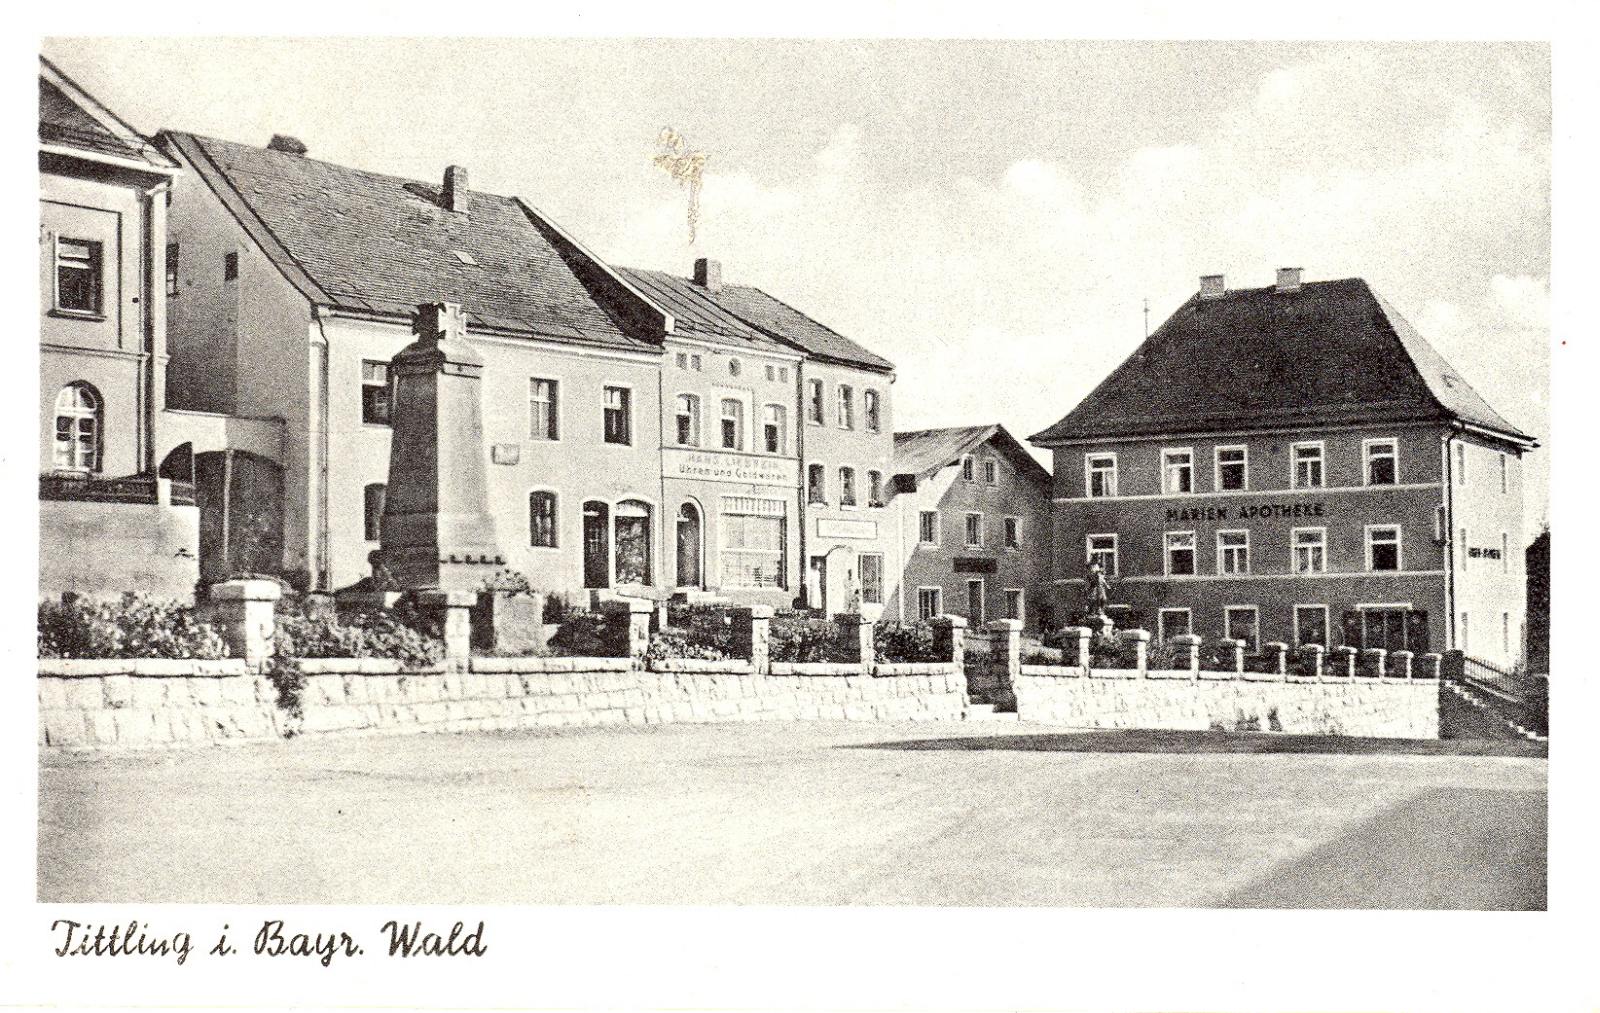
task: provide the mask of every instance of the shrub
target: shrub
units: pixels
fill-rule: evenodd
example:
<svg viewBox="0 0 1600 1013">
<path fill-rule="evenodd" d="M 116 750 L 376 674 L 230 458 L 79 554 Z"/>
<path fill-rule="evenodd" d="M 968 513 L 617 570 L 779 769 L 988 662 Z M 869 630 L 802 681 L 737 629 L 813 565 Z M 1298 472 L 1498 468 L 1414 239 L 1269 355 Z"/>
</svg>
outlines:
<svg viewBox="0 0 1600 1013">
<path fill-rule="evenodd" d="M 660 630 L 651 637 L 647 654 L 649 661 L 688 659 L 693 660 L 728 660 L 731 655 L 692 637 L 689 631 L 669 626 Z"/>
<path fill-rule="evenodd" d="M 769 658 L 772 662 L 789 663 L 843 662 L 855 661 L 839 637 L 837 625 L 827 619 L 813 618 L 801 613 L 785 612 L 774 615 L 770 628 Z"/>
<path fill-rule="evenodd" d="M 884 620 L 876 624 L 874 630 L 874 643 L 876 659 L 879 663 L 925 663 L 945 660 L 940 657 L 936 649 L 933 627 L 925 622 L 907 624 L 894 620 Z"/>
<path fill-rule="evenodd" d="M 680 605 L 669 608 L 668 625 L 682 633 L 687 643 L 714 653 L 712 654 L 688 654 L 681 657 L 720 658 L 734 657 L 737 653 L 736 635 L 731 614 L 727 609 L 703 605 Z"/>
<path fill-rule="evenodd" d="M 41 658 L 121 658 L 217 659 L 227 657 L 227 646 L 216 629 L 195 619 L 194 610 L 177 602 L 153 599 L 142 592 L 129 592 L 114 601 L 87 602 L 70 593 L 58 601 L 41 600 L 38 605 L 37 648 Z"/>
<path fill-rule="evenodd" d="M 1116 636 L 1097 632 L 1090 640 L 1090 665 L 1095 668 L 1111 668 L 1132 667 L 1123 664 L 1123 646 Z"/>
<path fill-rule="evenodd" d="M 533 594 L 532 584 L 522 571 L 511 568 L 502 568 L 483 581 L 482 589 L 487 592 L 503 594 Z"/>
<path fill-rule="evenodd" d="M 404 601 L 392 610 L 359 614 L 342 619 L 332 611 L 307 611 L 303 598 L 280 604 L 277 616 L 276 651 L 278 657 L 286 659 L 311 658 L 384 658 L 398 661 L 406 668 L 427 667 L 438 663 L 444 656 L 444 644 L 437 622 L 422 617 L 411 603 Z"/>
<path fill-rule="evenodd" d="M 543 607 L 543 623 L 548 624 L 561 624 L 576 615 L 581 614 L 583 610 L 576 608 L 566 594 L 551 594 L 546 596 Z"/>
<path fill-rule="evenodd" d="M 1147 654 L 1147 668 L 1151 670 L 1166 671 L 1187 669 L 1187 652 L 1181 650 L 1169 640 L 1151 644 Z"/>
<path fill-rule="evenodd" d="M 625 625 L 619 622 L 608 622 L 602 614 L 588 612 L 572 612 L 562 623 L 547 645 L 552 654 L 570 657 L 624 657 L 627 653 L 627 634 Z"/>
</svg>

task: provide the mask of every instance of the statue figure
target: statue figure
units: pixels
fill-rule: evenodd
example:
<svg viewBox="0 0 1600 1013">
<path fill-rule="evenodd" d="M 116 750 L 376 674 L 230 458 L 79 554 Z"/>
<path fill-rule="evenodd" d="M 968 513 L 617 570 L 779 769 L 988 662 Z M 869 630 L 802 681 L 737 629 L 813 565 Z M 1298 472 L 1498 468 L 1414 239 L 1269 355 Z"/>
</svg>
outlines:
<svg viewBox="0 0 1600 1013">
<path fill-rule="evenodd" d="M 1109 582 L 1099 563 L 1091 560 L 1089 564 L 1086 588 L 1089 603 L 1088 610 L 1090 623 L 1103 632 L 1109 632 L 1111 620 L 1107 612 L 1109 601 Z"/>
</svg>

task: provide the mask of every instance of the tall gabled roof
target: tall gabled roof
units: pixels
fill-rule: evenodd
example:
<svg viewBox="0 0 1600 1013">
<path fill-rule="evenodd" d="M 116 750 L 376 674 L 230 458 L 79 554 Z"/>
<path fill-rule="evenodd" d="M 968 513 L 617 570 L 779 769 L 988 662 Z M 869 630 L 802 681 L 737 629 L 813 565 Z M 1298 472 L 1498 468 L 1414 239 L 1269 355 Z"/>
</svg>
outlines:
<svg viewBox="0 0 1600 1013">
<path fill-rule="evenodd" d="M 333 164 L 296 154 L 166 130 L 160 137 L 179 151 L 280 270 L 311 301 L 354 312 L 406 318 L 420 302 L 460 302 L 473 326 L 495 331 L 624 349 L 660 351 L 659 337 L 634 314 L 650 307 L 613 273 L 525 203 L 513 198 L 469 190 L 466 212 L 450 211 L 443 202 L 440 186 Z"/>
<path fill-rule="evenodd" d="M 725 285 L 713 294 L 718 304 L 736 315 L 815 359 L 887 373 L 895 370 L 892 363 L 758 288 L 744 285 Z"/>
<path fill-rule="evenodd" d="M 1049 473 L 1001 424 L 900 432 L 894 434 L 893 475 L 908 476 L 920 482 L 943 468 L 959 462 L 963 456 L 990 442 L 1001 452 L 1012 459 L 1023 472 L 1040 481 L 1049 482 Z"/>
<path fill-rule="evenodd" d="M 41 145 L 99 156 L 109 156 L 121 164 L 147 171 L 168 174 L 178 166 L 134 128 L 101 103 L 47 59 L 40 56 L 39 140 Z"/>
<path fill-rule="evenodd" d="M 1498 414 L 1442 356 L 1360 278 L 1308 283 L 1290 292 L 1273 287 L 1230 291 L 1216 298 L 1191 297 L 1063 419 L 1029 439 L 1040 446 L 1075 440 L 1312 425 L 1423 420 L 1457 420 L 1521 444 L 1534 441 Z"/>
<path fill-rule="evenodd" d="M 711 291 L 691 280 L 657 270 L 618 268 L 618 272 L 651 300 L 671 312 L 676 323 L 674 333 L 734 347 L 780 349 L 788 352 L 788 347 L 720 305 Z"/>
</svg>

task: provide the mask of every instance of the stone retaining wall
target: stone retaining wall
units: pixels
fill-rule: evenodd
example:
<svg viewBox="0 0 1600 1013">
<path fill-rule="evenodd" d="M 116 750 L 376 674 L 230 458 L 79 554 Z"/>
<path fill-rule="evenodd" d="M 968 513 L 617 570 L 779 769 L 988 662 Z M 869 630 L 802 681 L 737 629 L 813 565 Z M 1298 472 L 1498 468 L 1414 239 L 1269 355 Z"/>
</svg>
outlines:
<svg viewBox="0 0 1600 1013">
<path fill-rule="evenodd" d="M 268 740 L 291 734 L 361 734 L 514 729 L 531 727 L 768 720 L 960 720 L 966 711 L 966 683 L 960 667 L 952 665 L 773 665 L 773 674 L 755 675 L 749 662 L 667 661 L 643 668 L 630 659 L 538 658 L 473 658 L 467 666 L 403 672 L 396 662 L 368 659 L 307 659 L 299 662 L 301 715 L 293 717 L 280 706 L 277 685 L 239 661 L 39 661 L 40 746 L 70 748 L 139 747 Z"/>
</svg>

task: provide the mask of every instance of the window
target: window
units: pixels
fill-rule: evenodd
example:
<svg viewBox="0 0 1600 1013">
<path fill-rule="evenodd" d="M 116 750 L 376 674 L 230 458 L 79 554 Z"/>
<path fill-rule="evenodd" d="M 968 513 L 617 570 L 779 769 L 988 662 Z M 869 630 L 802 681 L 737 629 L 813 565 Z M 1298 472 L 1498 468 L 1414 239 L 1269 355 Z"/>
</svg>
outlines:
<svg viewBox="0 0 1600 1013">
<path fill-rule="evenodd" d="M 967 618 L 970 624 L 982 624 L 986 618 L 986 602 L 985 581 L 980 578 L 966 580 Z"/>
<path fill-rule="evenodd" d="M 94 389 L 82 382 L 66 385 L 58 394 L 55 411 L 54 464 L 55 468 L 94 472 L 100 470 L 102 455 L 101 401 Z"/>
<path fill-rule="evenodd" d="M 170 243 L 166 245 L 165 268 L 165 293 L 170 299 L 179 296 L 179 263 L 180 247 L 178 243 Z"/>
<path fill-rule="evenodd" d="M 682 352 L 675 353 L 675 364 L 678 369 L 688 369 L 688 357 L 686 353 Z"/>
<path fill-rule="evenodd" d="M 1459 550 L 1458 554 L 1462 571 L 1469 569 L 1469 558 L 1471 554 L 1468 543 L 1468 529 L 1462 526 L 1459 530 Z"/>
<path fill-rule="evenodd" d="M 1509 542 L 1508 533 L 1502 531 L 1501 536 L 1501 547 L 1500 551 L 1502 566 L 1502 572 L 1507 573 L 1511 573 L 1511 558 L 1509 552 Z"/>
<path fill-rule="evenodd" d="M 631 445 L 632 440 L 631 423 L 631 392 L 628 388 L 615 386 L 606 386 L 604 390 L 603 413 L 603 438 L 606 443 L 622 445 Z"/>
<path fill-rule="evenodd" d="M 701 355 L 697 354 L 691 354 L 690 359 L 690 366 L 693 371 L 701 371 L 703 363 Z"/>
<path fill-rule="evenodd" d="M 849 430 L 855 427 L 853 390 L 850 386 L 841 384 L 837 389 L 837 423 L 840 428 Z"/>
<path fill-rule="evenodd" d="M 1296 646 L 1315 644 L 1327 647 L 1329 642 L 1329 629 L 1328 607 L 1324 605 L 1296 605 L 1294 611 L 1294 636 Z"/>
<path fill-rule="evenodd" d="M 392 424 L 393 382 L 390 363 L 363 359 L 361 366 L 361 392 L 362 420 L 364 424 L 387 425 Z"/>
<path fill-rule="evenodd" d="M 776 376 L 775 366 L 766 363 L 765 368 L 765 376 L 767 381 L 771 382 L 775 380 Z"/>
<path fill-rule="evenodd" d="M 224 282 L 237 280 L 238 276 L 238 272 L 239 256 L 237 252 L 229 252 L 224 255 L 223 278 Z"/>
<path fill-rule="evenodd" d="M 1466 446 L 1464 442 L 1457 441 L 1456 445 L 1457 475 L 1457 484 L 1462 486 L 1466 485 L 1467 475 Z"/>
<path fill-rule="evenodd" d="M 981 512 L 970 512 L 965 515 L 965 546 L 970 547 L 982 547 L 983 516 Z"/>
<path fill-rule="evenodd" d="M 1006 615 L 1004 617 L 1026 623 L 1024 595 L 1023 589 L 1004 589 Z"/>
<path fill-rule="evenodd" d="M 869 507 L 882 508 L 885 504 L 883 492 L 882 472 L 870 469 L 867 473 L 867 502 Z"/>
<path fill-rule="evenodd" d="M 1295 443 L 1292 448 L 1293 471 L 1292 484 L 1294 488 L 1320 488 L 1324 486 L 1324 445 L 1321 441 L 1309 443 Z"/>
<path fill-rule="evenodd" d="M 1249 545 L 1249 530 L 1227 530 L 1217 532 L 1217 572 L 1222 575 L 1235 575 L 1248 574 L 1250 570 Z"/>
<path fill-rule="evenodd" d="M 742 449 L 743 439 L 743 404 L 738 399 L 721 399 L 721 414 L 720 431 L 722 448 L 737 450 Z"/>
<path fill-rule="evenodd" d="M 1510 637 L 1509 612 L 1502 612 L 1502 652 L 1508 655 L 1511 650 Z"/>
<path fill-rule="evenodd" d="M 821 425 L 824 421 L 824 412 L 825 394 L 823 381 L 818 379 L 807 380 L 807 421 L 812 424 Z"/>
<path fill-rule="evenodd" d="M 863 553 L 859 557 L 862 603 L 880 605 L 884 603 L 884 558 L 882 554 Z"/>
<path fill-rule="evenodd" d="M 730 375 L 736 377 L 740 375 L 742 370 L 741 361 L 735 357 L 729 359 L 729 371 Z"/>
<path fill-rule="evenodd" d="M 1399 571 L 1401 567 L 1401 532 L 1399 526 L 1386 525 L 1366 527 L 1367 569 L 1370 571 Z"/>
<path fill-rule="evenodd" d="M 676 443 L 680 446 L 700 446 L 700 401 L 698 396 L 690 394 L 679 394 L 676 399 L 675 428 Z"/>
<path fill-rule="evenodd" d="M 1244 641 L 1246 650 L 1253 653 L 1260 649 L 1258 610 L 1256 606 L 1229 606 L 1224 609 L 1225 635 L 1228 639 Z"/>
<path fill-rule="evenodd" d="M 1166 575 L 1173 576 L 1195 574 L 1195 533 L 1191 532 L 1166 532 L 1165 537 L 1165 557 Z"/>
<path fill-rule="evenodd" d="M 1112 577 L 1118 573 L 1118 543 L 1116 534 L 1089 534 L 1086 540 L 1086 551 L 1087 565 L 1098 565 L 1105 576 Z"/>
<path fill-rule="evenodd" d="M 964 481 L 970 482 L 975 480 L 975 464 L 974 459 L 970 456 L 964 456 L 961 460 L 961 476 Z"/>
<path fill-rule="evenodd" d="M 1508 493 L 1508 459 L 1506 454 L 1502 452 L 1498 455 L 1499 463 L 1500 490 L 1502 494 Z"/>
<path fill-rule="evenodd" d="M 1020 518 L 1008 516 L 1003 519 L 1004 546 L 1009 549 L 1020 549 Z"/>
<path fill-rule="evenodd" d="M 838 469 L 839 487 L 839 505 L 853 507 L 857 505 L 855 482 L 855 470 L 847 465 Z"/>
<path fill-rule="evenodd" d="M 769 404 L 763 409 L 763 438 L 765 451 L 770 454 L 782 454 L 785 449 L 785 411 L 782 406 Z"/>
<path fill-rule="evenodd" d="M 535 440 L 552 441 L 559 439 L 559 383 L 554 379 L 530 378 L 530 438 Z"/>
<path fill-rule="evenodd" d="M 364 505 L 363 516 L 364 539 L 368 542 L 377 542 L 381 540 L 381 520 L 384 512 L 386 497 L 386 486 L 383 482 L 365 485 L 363 501 Z"/>
<path fill-rule="evenodd" d="M 826 504 L 825 469 L 822 464 L 814 463 L 807 466 L 807 502 L 811 504 Z"/>
<path fill-rule="evenodd" d="M 989 458 L 983 462 L 983 472 L 985 484 L 994 485 L 998 484 L 998 465 L 996 460 Z"/>
<path fill-rule="evenodd" d="M 724 496 L 722 500 L 720 561 L 723 587 L 782 589 L 787 586 L 787 568 L 786 509 L 783 500 L 743 496 Z"/>
<path fill-rule="evenodd" d="M 1183 449 L 1162 451 L 1163 491 L 1168 494 L 1193 492 L 1193 450 Z"/>
<path fill-rule="evenodd" d="M 1248 449 L 1244 446 L 1218 446 L 1215 452 L 1216 486 L 1217 491 L 1240 491 L 1248 488 Z"/>
<path fill-rule="evenodd" d="M 919 532 L 918 536 L 919 544 L 928 545 L 939 545 L 939 516 L 937 511 L 919 511 Z"/>
<path fill-rule="evenodd" d="M 1086 458 L 1086 495 L 1091 498 L 1115 497 L 1117 493 L 1117 456 L 1113 454 L 1088 454 Z"/>
<path fill-rule="evenodd" d="M 866 429 L 871 432 L 879 432 L 881 428 L 880 396 L 877 390 L 867 389 L 863 395 L 863 406 Z"/>
<path fill-rule="evenodd" d="M 788 371 L 786 366 L 780 366 L 778 369 L 778 377 L 780 382 L 787 382 L 788 378 Z"/>
<path fill-rule="evenodd" d="M 1158 641 L 1165 642 L 1174 637 L 1191 633 L 1192 627 L 1191 609 L 1186 608 L 1163 608 L 1158 611 Z"/>
<path fill-rule="evenodd" d="M 1464 652 L 1470 649 L 1469 626 L 1469 613 L 1464 610 L 1461 614 L 1461 642 L 1460 649 Z"/>
<path fill-rule="evenodd" d="M 1298 574 L 1314 574 L 1326 572 L 1327 565 L 1326 536 L 1326 528 L 1294 528 L 1291 536 L 1293 573 Z"/>
<path fill-rule="evenodd" d="M 937 587 L 918 587 L 918 615 L 920 620 L 928 620 L 943 614 L 942 605 L 942 589 Z"/>
<path fill-rule="evenodd" d="M 529 494 L 529 518 L 530 546 L 534 547 L 557 548 L 557 497 L 555 493 L 546 491 L 534 491 Z"/>
<path fill-rule="evenodd" d="M 649 504 L 635 500 L 625 500 L 617 505 L 614 516 L 615 532 L 614 580 L 618 584 L 631 584 L 648 585 L 652 584 L 651 509 Z"/>
<path fill-rule="evenodd" d="M 102 245 L 97 242 L 58 237 L 55 246 L 56 289 L 55 308 L 69 313 L 99 314 L 102 309 L 103 284 L 102 279 Z"/>
<path fill-rule="evenodd" d="M 1365 485 L 1395 485 L 1398 479 L 1397 458 L 1397 442 L 1393 439 L 1364 440 L 1365 468 Z"/>
</svg>

